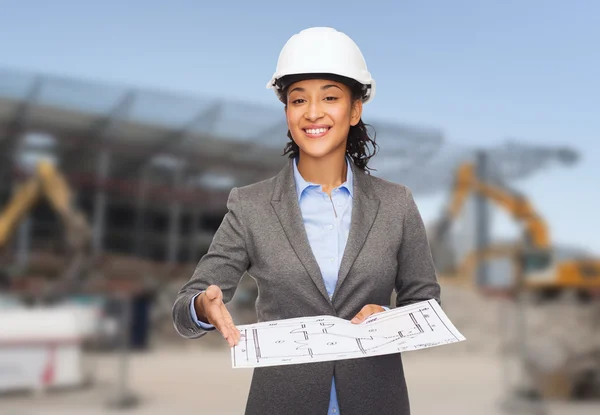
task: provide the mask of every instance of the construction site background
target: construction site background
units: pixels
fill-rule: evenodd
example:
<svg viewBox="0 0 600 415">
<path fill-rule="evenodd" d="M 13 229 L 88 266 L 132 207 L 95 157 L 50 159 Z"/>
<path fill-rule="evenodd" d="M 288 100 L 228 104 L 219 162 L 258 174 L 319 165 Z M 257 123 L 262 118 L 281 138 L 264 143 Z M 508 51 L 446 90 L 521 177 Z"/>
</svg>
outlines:
<svg viewBox="0 0 600 415">
<path fill-rule="evenodd" d="M 272 92 L 264 89 L 284 40 L 305 27 L 327 25 L 348 33 L 363 49 L 378 85 L 378 97 L 365 108 L 364 120 L 375 129 L 379 152 L 372 160 L 373 174 L 411 187 L 424 220 L 440 281 L 444 311 L 467 340 L 457 344 L 405 353 L 404 360 L 414 414 L 596 414 L 600 409 L 600 226 L 597 213 L 600 145 L 596 137 L 600 122 L 593 108 L 600 89 L 596 79 L 600 66 L 593 39 L 600 39 L 600 6 L 592 2 L 572 5 L 535 1 L 521 6 L 465 2 L 427 6 L 374 2 L 366 23 L 364 13 L 331 4 L 304 4 L 302 10 L 280 5 L 205 5 L 176 2 L 160 7 L 141 2 L 89 4 L 57 1 L 51 11 L 27 1 L 8 5 L 0 15 L 5 41 L 0 42 L 0 414 L 159 414 L 188 411 L 203 414 L 243 414 L 252 370 L 233 370 L 226 342 L 215 331 L 198 340 L 183 340 L 173 329 L 171 308 L 179 289 L 191 276 L 225 214 L 229 190 L 276 175 L 287 161 L 281 155 L 287 139 L 284 114 Z M 245 274 L 230 306 L 236 324 L 254 323 L 257 289 L 251 278 Z"/>
</svg>

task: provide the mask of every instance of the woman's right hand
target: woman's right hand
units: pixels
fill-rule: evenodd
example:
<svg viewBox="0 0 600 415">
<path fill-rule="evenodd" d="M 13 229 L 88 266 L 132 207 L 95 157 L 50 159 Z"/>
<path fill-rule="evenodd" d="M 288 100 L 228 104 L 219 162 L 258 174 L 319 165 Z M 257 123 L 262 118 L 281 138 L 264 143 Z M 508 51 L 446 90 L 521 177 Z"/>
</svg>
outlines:
<svg viewBox="0 0 600 415">
<path fill-rule="evenodd" d="M 223 301 L 223 295 L 221 289 L 216 285 L 211 285 L 203 293 L 196 297 L 194 306 L 199 319 L 213 325 L 223 336 L 227 341 L 231 347 L 238 344 L 240 337 L 240 332 L 235 326 L 232 318 Z"/>
</svg>

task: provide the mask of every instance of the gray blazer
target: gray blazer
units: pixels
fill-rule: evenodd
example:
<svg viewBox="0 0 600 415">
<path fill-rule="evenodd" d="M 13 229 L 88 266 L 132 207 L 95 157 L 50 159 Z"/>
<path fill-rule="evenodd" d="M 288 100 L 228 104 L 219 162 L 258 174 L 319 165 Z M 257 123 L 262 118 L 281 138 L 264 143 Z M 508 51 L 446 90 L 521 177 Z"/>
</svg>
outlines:
<svg viewBox="0 0 600 415">
<path fill-rule="evenodd" d="M 334 295 L 330 301 L 320 271 L 307 239 L 295 188 L 292 160 L 286 165 L 277 176 L 248 186 L 232 189 L 227 204 L 228 211 L 215 235 L 208 252 L 200 260 L 191 279 L 181 288 L 173 307 L 173 320 L 177 332 L 186 339 L 198 338 L 206 334 L 190 317 L 190 301 L 195 294 L 213 284 L 222 288 L 225 303 L 232 299 L 242 275 L 246 272 L 256 281 L 259 293 L 256 303 L 258 322 L 306 316 L 331 315 L 350 320 L 366 304 L 389 305 L 392 290 L 397 290 L 397 306 L 434 298 L 440 303 L 440 291 L 422 219 L 409 188 L 364 173 L 351 162 L 354 175 L 354 193 L 351 225 Z M 326 414 L 330 397 L 331 379 L 334 374 L 341 415 L 408 415 L 410 410 L 401 354 L 305 364 L 254 368 L 245 414 Z"/>
</svg>

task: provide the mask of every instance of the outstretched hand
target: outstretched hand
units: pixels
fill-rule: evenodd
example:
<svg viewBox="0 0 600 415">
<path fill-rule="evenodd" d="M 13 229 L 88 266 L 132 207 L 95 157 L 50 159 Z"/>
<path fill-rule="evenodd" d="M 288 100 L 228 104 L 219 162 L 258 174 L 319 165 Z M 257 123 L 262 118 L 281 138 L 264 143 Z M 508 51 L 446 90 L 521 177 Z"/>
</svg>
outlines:
<svg viewBox="0 0 600 415">
<path fill-rule="evenodd" d="M 197 314 L 206 318 L 207 322 L 213 325 L 222 335 L 232 347 L 238 344 L 240 337 L 240 333 L 234 323 L 231 315 L 227 309 L 223 301 L 223 295 L 221 289 L 216 285 L 211 285 L 201 294 L 196 299 L 196 306 Z"/>
<path fill-rule="evenodd" d="M 366 319 L 370 316 L 377 313 L 381 312 L 386 311 L 383 307 L 375 304 L 369 304 L 364 306 L 361 310 L 351 321 L 351 323 L 358 324 L 362 323 Z"/>
</svg>

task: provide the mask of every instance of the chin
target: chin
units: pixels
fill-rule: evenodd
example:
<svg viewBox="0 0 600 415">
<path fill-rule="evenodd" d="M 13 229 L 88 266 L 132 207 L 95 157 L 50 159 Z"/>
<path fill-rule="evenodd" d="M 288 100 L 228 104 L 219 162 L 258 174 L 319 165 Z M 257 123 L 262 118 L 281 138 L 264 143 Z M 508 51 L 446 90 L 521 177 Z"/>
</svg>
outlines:
<svg viewBox="0 0 600 415">
<path fill-rule="evenodd" d="M 302 152 L 302 153 L 311 158 L 317 159 L 326 157 L 336 153 L 336 149 L 331 147 L 325 148 L 311 148 L 311 146 L 304 146 L 300 148 Z"/>
<path fill-rule="evenodd" d="M 339 151 L 340 146 L 344 146 L 344 154 L 345 152 L 345 140 L 340 140 L 333 136 L 328 134 L 319 138 L 310 138 L 305 135 L 303 131 L 299 131 L 297 136 L 301 139 L 295 140 L 298 145 L 302 153 L 311 158 L 317 159 L 329 156 Z"/>
</svg>

